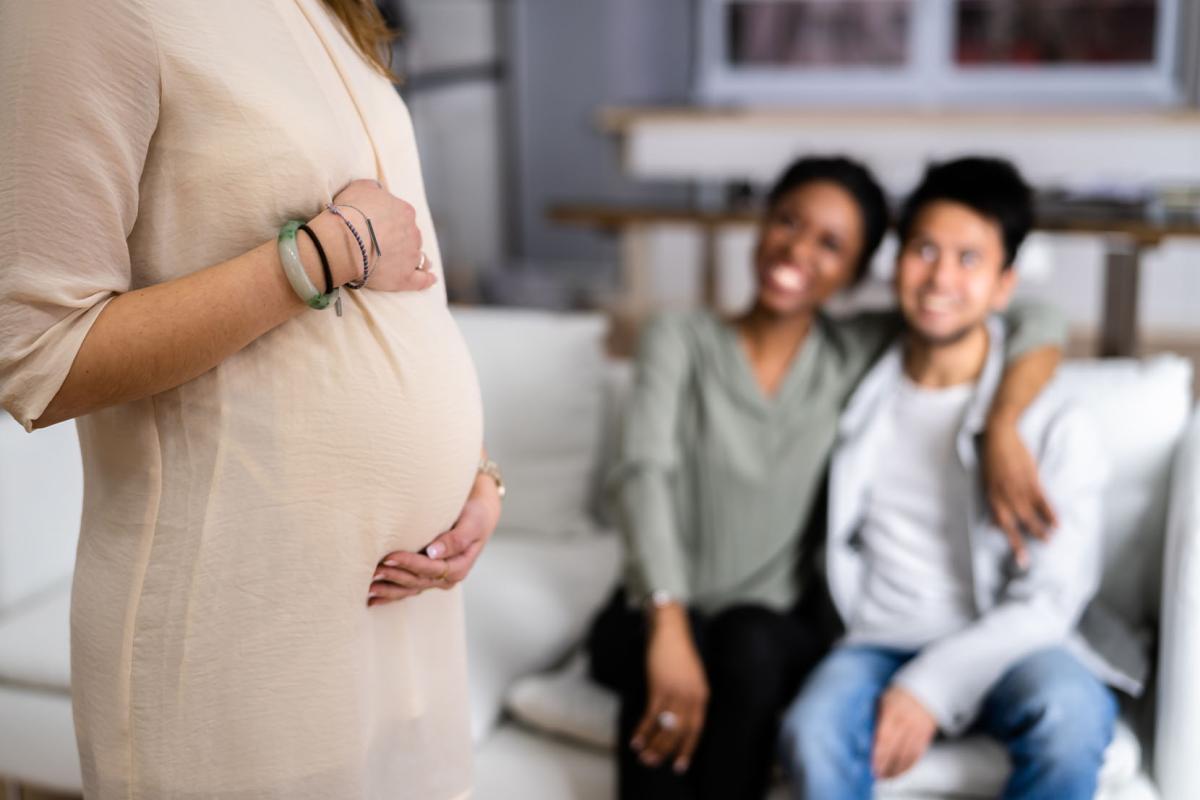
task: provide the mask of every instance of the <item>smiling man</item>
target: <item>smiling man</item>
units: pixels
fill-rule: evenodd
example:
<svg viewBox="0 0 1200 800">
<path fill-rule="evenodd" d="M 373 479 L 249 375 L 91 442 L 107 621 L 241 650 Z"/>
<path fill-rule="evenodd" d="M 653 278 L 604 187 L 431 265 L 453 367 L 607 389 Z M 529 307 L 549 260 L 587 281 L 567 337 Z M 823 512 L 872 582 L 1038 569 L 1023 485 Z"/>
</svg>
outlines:
<svg viewBox="0 0 1200 800">
<path fill-rule="evenodd" d="M 837 648 L 818 666 L 785 717 L 781 745 L 796 796 L 816 800 L 871 797 L 874 781 L 904 774 L 923 756 L 938 731 L 953 737 L 971 730 L 993 736 L 1007 748 L 1013 767 L 1004 798 L 1092 798 L 1118 707 L 1111 685 L 1136 694 L 1141 688 L 1145 660 L 1130 634 L 1092 601 L 1100 579 L 1102 461 L 1087 422 L 1053 385 L 1020 417 L 1019 430 L 1037 463 L 1060 524 L 1048 542 L 1030 542 L 1028 563 L 1017 564 L 1005 538 L 986 513 L 976 444 L 1003 365 L 1004 332 L 992 315 L 1006 306 L 1017 281 L 1011 264 L 1032 222 L 1031 191 L 1010 163 L 970 157 L 933 167 L 907 202 L 898 227 L 902 241 L 894 285 L 908 329 L 906 337 L 870 371 L 844 412 L 830 472 L 829 536 L 826 562 L 830 591 L 847 632 Z"/>
</svg>

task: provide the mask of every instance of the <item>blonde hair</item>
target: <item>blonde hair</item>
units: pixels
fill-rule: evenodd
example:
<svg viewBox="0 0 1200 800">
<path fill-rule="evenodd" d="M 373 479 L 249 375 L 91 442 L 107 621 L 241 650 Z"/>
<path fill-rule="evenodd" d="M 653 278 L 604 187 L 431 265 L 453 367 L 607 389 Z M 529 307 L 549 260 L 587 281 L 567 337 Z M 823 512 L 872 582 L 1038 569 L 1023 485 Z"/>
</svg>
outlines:
<svg viewBox="0 0 1200 800">
<path fill-rule="evenodd" d="M 335 14 L 345 27 L 359 50 L 378 71 L 393 82 L 400 82 L 400 78 L 391 69 L 391 43 L 396 36 L 387 26 L 382 15 L 373 0 L 324 0 L 325 5 Z"/>
</svg>

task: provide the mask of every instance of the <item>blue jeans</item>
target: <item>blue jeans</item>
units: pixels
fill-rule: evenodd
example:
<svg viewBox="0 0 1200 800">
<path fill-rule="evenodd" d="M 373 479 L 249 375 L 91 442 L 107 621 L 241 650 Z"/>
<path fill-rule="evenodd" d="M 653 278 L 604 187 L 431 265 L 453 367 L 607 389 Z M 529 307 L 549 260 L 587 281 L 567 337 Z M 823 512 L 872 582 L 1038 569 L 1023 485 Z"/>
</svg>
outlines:
<svg viewBox="0 0 1200 800">
<path fill-rule="evenodd" d="M 1002 798 L 1029 800 L 1092 800 L 1106 748 L 1111 738 L 1117 711 L 1116 696 L 1065 650 L 1056 648 L 1034 653 L 1011 668 L 989 692 L 972 730 L 995 737 L 1007 748 L 1013 768 Z M 915 653 L 863 646 L 846 646 L 835 649 L 816 668 L 785 715 L 780 740 L 781 754 L 795 797 L 816 800 L 871 798 L 874 780 L 870 766 L 878 700 L 896 673 Z"/>
</svg>

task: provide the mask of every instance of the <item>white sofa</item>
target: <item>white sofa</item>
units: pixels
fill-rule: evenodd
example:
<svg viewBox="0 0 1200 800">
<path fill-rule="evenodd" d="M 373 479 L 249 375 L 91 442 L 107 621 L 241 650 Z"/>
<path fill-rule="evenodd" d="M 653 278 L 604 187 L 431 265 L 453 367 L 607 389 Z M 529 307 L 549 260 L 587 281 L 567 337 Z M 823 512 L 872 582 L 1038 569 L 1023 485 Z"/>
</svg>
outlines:
<svg viewBox="0 0 1200 800">
<path fill-rule="evenodd" d="M 613 796 L 612 745 L 616 699 L 588 681 L 578 646 L 594 611 L 606 598 L 619 574 L 619 539 L 604 527 L 597 486 L 612 443 L 629 368 L 606 361 L 601 351 L 606 326 L 599 316 L 465 309 L 455 313 L 475 355 L 483 386 L 488 446 L 505 470 L 510 489 L 503 522 L 466 588 L 477 800 L 600 800 Z M 1145 701 L 1131 706 L 1105 765 L 1100 796 L 1108 800 L 1200 798 L 1200 694 L 1189 684 L 1200 675 L 1200 415 L 1192 411 L 1190 371 L 1185 362 L 1169 357 L 1146 361 L 1074 362 L 1061 373 L 1099 422 L 1114 466 L 1105 531 L 1108 567 L 1103 592 L 1112 605 L 1156 642 L 1158 668 Z M 28 436 L 6 417 L 0 420 L 0 778 L 69 793 L 80 786 L 69 704 L 67 607 L 80 493 L 79 457 L 70 424 Z M 1004 753 L 987 741 L 940 742 L 908 775 L 880 789 L 879 797 L 994 797 L 1007 771 Z"/>
</svg>

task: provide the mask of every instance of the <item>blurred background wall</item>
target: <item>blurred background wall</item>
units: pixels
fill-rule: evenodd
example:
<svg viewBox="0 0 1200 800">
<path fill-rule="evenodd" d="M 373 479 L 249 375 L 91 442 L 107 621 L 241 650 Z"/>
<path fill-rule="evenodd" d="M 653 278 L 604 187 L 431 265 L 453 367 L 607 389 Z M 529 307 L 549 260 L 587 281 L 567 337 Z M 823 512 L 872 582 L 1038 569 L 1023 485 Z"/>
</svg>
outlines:
<svg viewBox="0 0 1200 800">
<path fill-rule="evenodd" d="M 640 309 L 701 303 L 704 238 L 694 224 L 657 225 L 628 237 L 628 230 L 553 221 L 550 209 L 572 204 L 613 208 L 722 208 L 762 187 L 791 158 L 804 152 L 842 150 L 871 164 L 896 199 L 915 181 L 926 161 L 976 149 L 1010 155 L 1039 188 L 1071 201 L 1087 200 L 1090 213 L 1133 214 L 1185 228 L 1200 226 L 1200 119 L 1196 107 L 1200 70 L 1200 7 L 1185 0 L 671 0 L 389 0 L 388 7 L 406 33 L 395 51 L 414 120 L 453 295 L 459 301 L 559 307 L 617 305 L 628 300 L 631 262 L 639 272 Z M 1200 237 L 1168 236 L 1141 248 L 1136 307 L 1140 350 L 1200 348 Z M 1059 303 L 1073 323 L 1081 352 L 1088 352 L 1105 320 L 1106 259 L 1116 240 L 1107 234 L 1035 235 L 1022 259 L 1024 291 Z M 748 258 L 754 229 L 730 223 L 715 233 L 716 305 L 735 311 L 750 294 Z M 886 279 L 892 250 L 885 247 L 875 267 L 878 278 Z"/>
</svg>

